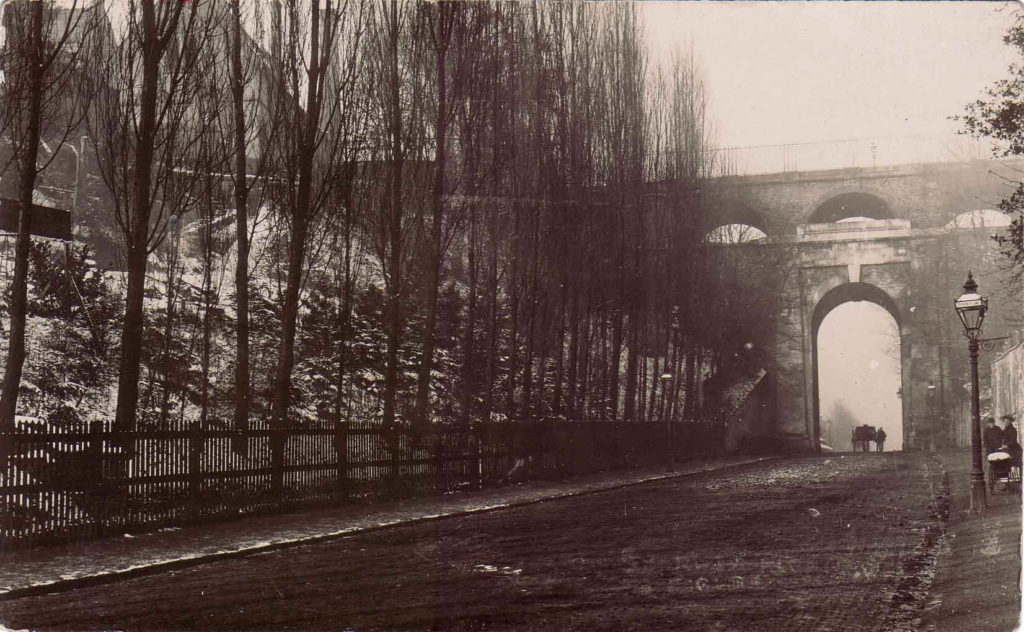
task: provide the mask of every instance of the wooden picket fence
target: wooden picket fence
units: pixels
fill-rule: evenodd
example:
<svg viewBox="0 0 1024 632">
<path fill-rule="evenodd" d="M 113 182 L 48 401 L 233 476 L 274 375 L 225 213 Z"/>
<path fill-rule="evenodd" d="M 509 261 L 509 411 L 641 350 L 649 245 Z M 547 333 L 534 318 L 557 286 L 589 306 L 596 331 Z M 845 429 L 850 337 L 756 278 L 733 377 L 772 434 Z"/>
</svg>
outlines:
<svg viewBox="0 0 1024 632">
<path fill-rule="evenodd" d="M 0 474 L 0 549 L 123 533 L 336 502 L 370 502 L 404 496 L 448 493 L 543 478 L 555 478 L 606 470 L 641 466 L 720 451 L 723 435 L 710 423 L 677 423 L 668 428 L 663 423 L 577 422 L 552 420 L 437 426 L 417 434 L 404 427 L 393 430 L 336 423 L 319 427 L 294 427 L 277 431 L 265 426 L 242 431 L 194 425 L 173 429 L 143 429 L 118 433 L 102 422 L 73 427 L 23 426 L 0 437 L 8 454 Z"/>
</svg>

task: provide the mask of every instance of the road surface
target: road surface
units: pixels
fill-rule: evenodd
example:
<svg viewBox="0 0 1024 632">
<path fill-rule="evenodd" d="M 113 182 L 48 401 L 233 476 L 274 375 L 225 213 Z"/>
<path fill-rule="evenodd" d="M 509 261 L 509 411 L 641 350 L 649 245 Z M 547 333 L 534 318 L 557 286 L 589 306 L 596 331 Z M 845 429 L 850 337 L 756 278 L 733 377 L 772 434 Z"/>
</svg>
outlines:
<svg viewBox="0 0 1024 632">
<path fill-rule="evenodd" d="M 497 511 L 399 527 L 65 593 L 0 602 L 0 621 L 12 629 L 59 630 L 660 630 L 913 630 L 924 599 L 941 530 L 944 492 L 940 467 L 924 455 L 870 453 L 783 459 Z"/>
</svg>

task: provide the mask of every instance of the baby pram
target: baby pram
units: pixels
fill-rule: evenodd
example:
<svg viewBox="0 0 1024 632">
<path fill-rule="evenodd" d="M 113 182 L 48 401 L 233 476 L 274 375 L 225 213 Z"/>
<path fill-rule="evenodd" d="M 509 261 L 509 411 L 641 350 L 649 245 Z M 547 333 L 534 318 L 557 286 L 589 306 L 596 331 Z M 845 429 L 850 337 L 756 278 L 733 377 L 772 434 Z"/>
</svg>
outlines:
<svg viewBox="0 0 1024 632">
<path fill-rule="evenodd" d="M 990 491 L 994 491 L 996 482 L 1004 484 L 1003 489 L 1020 492 L 1021 486 L 1021 468 L 1019 463 L 1015 462 L 1008 450 L 1005 447 L 989 454 L 987 458 L 990 464 L 991 478 L 989 482 L 989 487 Z"/>
</svg>

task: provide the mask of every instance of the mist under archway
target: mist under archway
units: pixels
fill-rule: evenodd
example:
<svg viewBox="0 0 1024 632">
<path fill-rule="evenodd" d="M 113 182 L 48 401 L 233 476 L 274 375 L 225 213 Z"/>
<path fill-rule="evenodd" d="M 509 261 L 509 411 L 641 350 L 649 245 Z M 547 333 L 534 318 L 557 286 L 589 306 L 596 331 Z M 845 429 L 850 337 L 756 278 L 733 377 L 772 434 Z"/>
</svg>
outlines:
<svg viewBox="0 0 1024 632">
<path fill-rule="evenodd" d="M 863 424 L 884 428 L 886 433 L 885 451 L 901 450 L 903 445 L 902 402 L 900 398 L 901 376 L 900 329 L 892 315 L 884 308 L 870 301 L 849 301 L 836 306 L 823 318 L 817 333 L 817 362 L 819 397 L 819 429 L 822 446 L 828 446 L 837 451 L 848 451 L 852 449 L 851 441 L 852 427 Z"/>
</svg>

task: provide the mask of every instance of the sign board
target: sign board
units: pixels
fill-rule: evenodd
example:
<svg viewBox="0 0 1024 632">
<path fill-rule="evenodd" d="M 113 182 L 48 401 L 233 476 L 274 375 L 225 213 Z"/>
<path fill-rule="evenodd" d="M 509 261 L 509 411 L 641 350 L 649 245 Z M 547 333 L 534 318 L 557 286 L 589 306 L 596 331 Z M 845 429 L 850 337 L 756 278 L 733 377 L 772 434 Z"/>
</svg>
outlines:
<svg viewBox="0 0 1024 632">
<path fill-rule="evenodd" d="M 983 306 L 983 299 L 979 298 L 977 299 L 973 299 L 959 300 L 955 301 L 955 307 L 958 309 L 975 308 Z"/>
<path fill-rule="evenodd" d="M 71 216 L 69 211 L 33 204 L 32 211 L 30 234 L 34 236 L 68 241 L 72 240 L 71 223 Z M 21 206 L 19 201 L 0 197 L 0 232 L 17 233 L 18 229 L 18 214 Z"/>
</svg>

